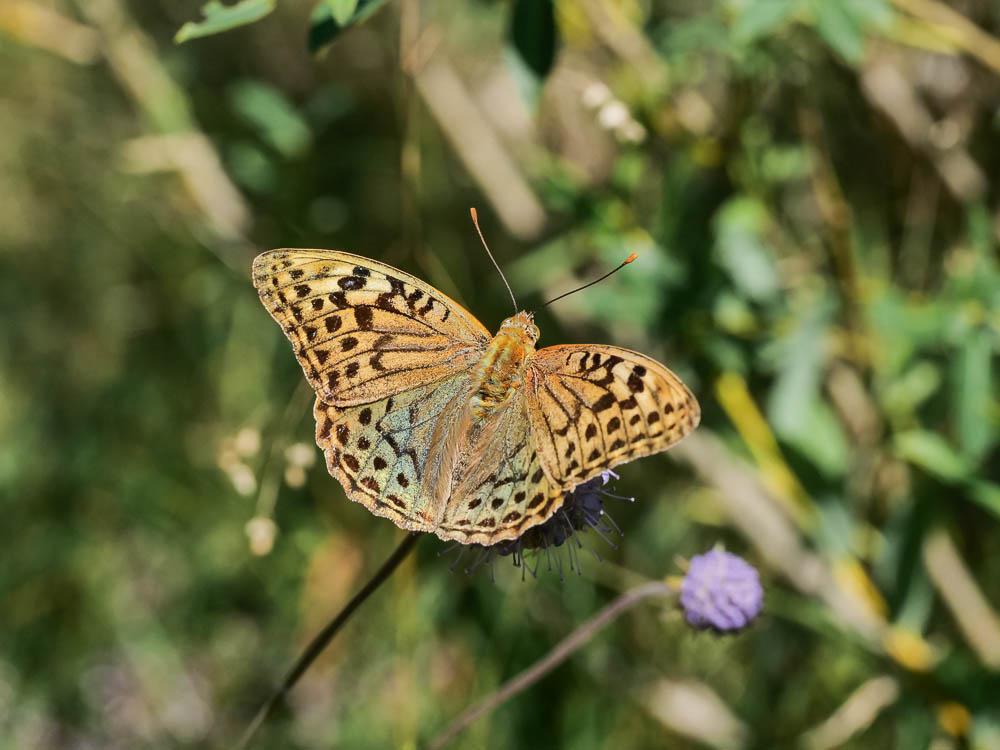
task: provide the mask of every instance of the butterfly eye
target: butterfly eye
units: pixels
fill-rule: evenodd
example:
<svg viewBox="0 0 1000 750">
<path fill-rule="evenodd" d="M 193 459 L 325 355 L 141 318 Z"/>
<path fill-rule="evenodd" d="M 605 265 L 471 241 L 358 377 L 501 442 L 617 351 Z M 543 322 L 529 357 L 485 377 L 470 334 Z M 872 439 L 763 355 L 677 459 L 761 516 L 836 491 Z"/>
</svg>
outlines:
<svg viewBox="0 0 1000 750">
<path fill-rule="evenodd" d="M 530 332 L 533 338 L 536 342 L 540 336 L 540 331 L 537 325 L 532 324 L 531 327 Z"/>
</svg>

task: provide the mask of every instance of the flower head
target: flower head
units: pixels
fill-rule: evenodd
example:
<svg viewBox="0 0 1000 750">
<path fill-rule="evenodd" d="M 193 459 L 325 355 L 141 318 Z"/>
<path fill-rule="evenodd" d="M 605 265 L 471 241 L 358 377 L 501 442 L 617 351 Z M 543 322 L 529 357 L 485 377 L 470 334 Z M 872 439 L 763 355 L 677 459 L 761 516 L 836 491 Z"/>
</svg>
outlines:
<svg viewBox="0 0 1000 750">
<path fill-rule="evenodd" d="M 688 623 L 696 629 L 709 629 L 718 632 L 736 632 L 748 626 L 761 612 L 763 605 L 763 591 L 757 570 L 738 556 L 720 549 L 715 549 L 707 553 L 692 558 L 686 575 L 681 585 L 681 605 Z"/>
</svg>

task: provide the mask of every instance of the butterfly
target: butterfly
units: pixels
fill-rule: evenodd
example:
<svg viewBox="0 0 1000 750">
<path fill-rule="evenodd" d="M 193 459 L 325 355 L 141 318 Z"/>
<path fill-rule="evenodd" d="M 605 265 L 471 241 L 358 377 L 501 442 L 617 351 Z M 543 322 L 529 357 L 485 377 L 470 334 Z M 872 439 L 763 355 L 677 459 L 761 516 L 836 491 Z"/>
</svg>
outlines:
<svg viewBox="0 0 1000 750">
<path fill-rule="evenodd" d="M 701 408 L 688 388 L 668 368 L 640 353 L 608 345 L 564 345 L 535 349 L 540 334 L 530 312 L 522 311 L 504 320 L 495 336 L 467 310 L 434 287 L 392 266 L 347 252 L 315 249 L 277 249 L 260 254 L 253 263 L 253 282 L 266 309 L 284 331 L 315 394 L 316 441 L 325 454 L 328 470 L 342 485 L 348 497 L 404 529 L 433 533 L 442 539 L 487 546 L 515 538 L 557 513 L 571 489 L 624 462 L 666 450 L 697 427 Z"/>
</svg>

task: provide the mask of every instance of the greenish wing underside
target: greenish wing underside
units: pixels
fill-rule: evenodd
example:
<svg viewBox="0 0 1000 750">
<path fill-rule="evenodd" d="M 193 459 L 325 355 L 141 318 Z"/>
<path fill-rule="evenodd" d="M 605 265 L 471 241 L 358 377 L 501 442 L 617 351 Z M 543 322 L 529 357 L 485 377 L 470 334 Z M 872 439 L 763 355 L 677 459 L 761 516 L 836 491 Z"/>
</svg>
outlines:
<svg viewBox="0 0 1000 750">
<path fill-rule="evenodd" d="M 433 501 L 424 482 L 426 473 L 435 469 L 429 463 L 439 421 L 445 426 L 457 423 L 468 396 L 470 381 L 465 374 L 419 387 L 370 404 L 342 408 L 316 401 L 317 442 L 325 452 L 328 471 L 342 483 L 349 497 L 376 514 L 388 518 L 404 529 L 432 532 L 445 539 L 488 545 L 514 538 L 552 515 L 560 506 L 564 493 L 546 477 L 531 441 L 523 403 L 509 405 L 476 432 L 482 439 L 460 447 L 460 457 L 453 474 L 452 491 L 440 520 L 435 517 Z"/>
<path fill-rule="evenodd" d="M 423 484 L 435 429 L 440 419 L 448 423 L 455 421 L 469 390 L 469 379 L 466 373 L 433 383 L 422 385 L 374 402 L 350 407 L 338 407 L 317 400 L 315 410 L 317 443 L 324 451 L 329 472 L 341 482 L 350 499 L 362 504 L 375 514 L 389 518 L 400 527 L 412 530 L 435 531 L 436 521 L 432 514 L 432 499 L 427 496 Z"/>
</svg>

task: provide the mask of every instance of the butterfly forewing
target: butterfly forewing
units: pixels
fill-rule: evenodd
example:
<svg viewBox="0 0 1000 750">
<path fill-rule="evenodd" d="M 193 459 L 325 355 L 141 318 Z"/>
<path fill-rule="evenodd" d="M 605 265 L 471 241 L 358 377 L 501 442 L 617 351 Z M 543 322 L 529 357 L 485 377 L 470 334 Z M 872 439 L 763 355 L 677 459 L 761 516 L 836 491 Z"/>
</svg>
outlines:
<svg viewBox="0 0 1000 750">
<path fill-rule="evenodd" d="M 554 481 L 564 487 L 571 487 L 621 463 L 666 450 L 694 429 L 700 420 L 700 411 L 697 401 L 679 378 L 661 364 L 641 354 L 612 346 L 588 345 L 569 345 L 545 348 L 535 353 L 528 368 L 527 401 L 532 433 L 543 467 Z"/>
<path fill-rule="evenodd" d="M 344 406 L 367 403 L 465 371 L 479 360 L 490 337 L 488 331 L 458 303 L 415 277 L 376 261 L 340 251 L 296 249 L 280 249 L 261 254 L 253 263 L 253 280 L 263 303 L 291 342 L 306 377 L 324 403 Z"/>
</svg>

